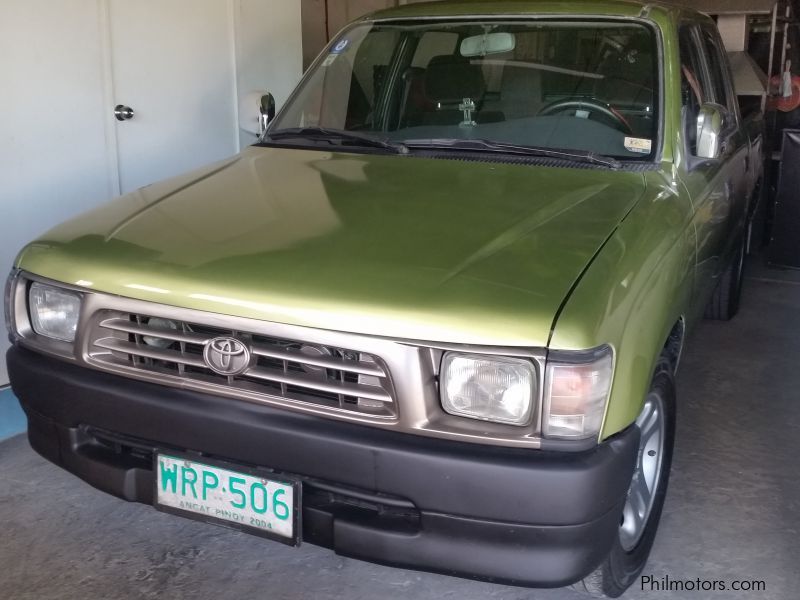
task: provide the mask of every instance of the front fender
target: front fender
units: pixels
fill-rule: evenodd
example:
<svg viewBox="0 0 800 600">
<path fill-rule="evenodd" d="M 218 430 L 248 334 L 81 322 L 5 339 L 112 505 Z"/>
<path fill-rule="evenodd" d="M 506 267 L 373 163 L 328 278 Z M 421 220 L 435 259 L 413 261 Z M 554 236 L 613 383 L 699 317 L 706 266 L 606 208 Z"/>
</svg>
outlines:
<svg viewBox="0 0 800 600">
<path fill-rule="evenodd" d="M 590 265 L 567 300 L 554 325 L 549 349 L 578 350 L 609 344 L 614 348 L 615 360 L 613 383 L 600 439 L 604 439 L 622 430 L 633 422 L 641 410 L 657 360 L 674 325 L 689 313 L 695 272 L 696 237 L 691 219 L 692 209 L 690 200 L 670 187 L 659 177 L 649 177 L 648 192 L 621 224 Z"/>
</svg>

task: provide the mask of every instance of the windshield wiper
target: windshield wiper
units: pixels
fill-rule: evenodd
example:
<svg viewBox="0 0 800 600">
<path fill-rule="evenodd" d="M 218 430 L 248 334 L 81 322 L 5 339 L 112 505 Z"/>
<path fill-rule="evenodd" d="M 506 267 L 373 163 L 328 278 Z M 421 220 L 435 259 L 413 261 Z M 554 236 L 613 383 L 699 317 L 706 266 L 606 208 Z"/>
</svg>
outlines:
<svg viewBox="0 0 800 600">
<path fill-rule="evenodd" d="M 266 134 L 269 140 L 278 140 L 290 138 L 298 138 L 319 141 L 339 141 L 359 146 L 385 149 L 400 154 L 408 154 L 408 149 L 403 143 L 393 143 L 367 135 L 341 130 L 318 127 L 300 127 L 282 129 Z"/>
<path fill-rule="evenodd" d="M 404 144 L 409 148 L 467 151 L 500 153 L 524 156 L 546 157 L 569 161 L 595 164 L 617 169 L 621 167 L 621 162 L 611 157 L 591 152 L 579 150 L 558 150 L 540 147 L 505 143 L 481 139 L 431 139 L 405 140 Z"/>
</svg>

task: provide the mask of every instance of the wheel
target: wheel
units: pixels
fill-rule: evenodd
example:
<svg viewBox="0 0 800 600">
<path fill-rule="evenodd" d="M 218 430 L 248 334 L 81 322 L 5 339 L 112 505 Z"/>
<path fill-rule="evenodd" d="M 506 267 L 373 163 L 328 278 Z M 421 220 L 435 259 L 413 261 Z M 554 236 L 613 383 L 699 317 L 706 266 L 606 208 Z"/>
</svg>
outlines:
<svg viewBox="0 0 800 600">
<path fill-rule="evenodd" d="M 609 125 L 623 132 L 630 134 L 632 131 L 630 125 L 622 115 L 615 109 L 606 103 L 594 98 L 584 98 L 580 99 L 572 99 L 558 100 L 545 106 L 538 112 L 537 116 L 548 116 L 570 111 L 574 112 L 578 110 L 583 110 L 593 114 L 601 115 Z"/>
<path fill-rule="evenodd" d="M 739 310 L 743 280 L 746 241 L 742 239 L 739 243 L 733 260 L 722 275 L 714 292 L 706 307 L 704 315 L 706 319 L 727 321 L 733 318 Z"/>
<path fill-rule="evenodd" d="M 645 566 L 654 541 L 665 499 L 672 460 L 675 428 L 675 393 L 674 378 L 671 364 L 665 356 L 659 362 L 642 410 L 635 423 L 641 433 L 639 453 L 618 532 L 610 553 L 601 565 L 574 588 L 597 598 L 616 598 L 623 594 L 635 581 Z"/>
</svg>

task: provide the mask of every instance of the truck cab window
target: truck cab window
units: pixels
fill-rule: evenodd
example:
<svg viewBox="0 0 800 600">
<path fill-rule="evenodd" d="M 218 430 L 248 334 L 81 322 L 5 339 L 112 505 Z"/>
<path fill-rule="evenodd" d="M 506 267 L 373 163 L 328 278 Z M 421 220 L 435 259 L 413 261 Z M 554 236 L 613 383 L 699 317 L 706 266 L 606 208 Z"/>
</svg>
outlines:
<svg viewBox="0 0 800 600">
<path fill-rule="evenodd" d="M 378 106 L 386 83 L 389 65 L 396 51 L 400 36 L 398 31 L 389 29 L 373 32 L 367 36 L 365 31 L 356 29 L 351 36 L 333 45 L 328 54 L 321 58 L 322 68 L 317 69 L 305 88 L 306 92 L 304 102 L 288 106 L 287 119 L 303 127 L 323 126 L 356 131 L 373 129 L 379 126 L 375 121 L 378 113 Z"/>
<path fill-rule="evenodd" d="M 702 28 L 701 33 L 704 49 L 707 60 L 709 76 L 715 102 L 728 109 L 732 116 L 736 114 L 736 105 L 730 82 L 730 73 L 718 38 L 709 28 Z"/>
<path fill-rule="evenodd" d="M 359 132 L 393 142 L 470 139 L 558 150 L 575 150 L 635 161 L 651 159 L 658 148 L 659 58 L 656 38 L 650 26 L 622 21 L 556 19 L 498 20 L 470 19 L 436 20 L 410 25 L 403 22 L 363 23 L 345 30 L 307 74 L 298 91 L 270 128 L 274 131 L 313 127 Z"/>
<path fill-rule="evenodd" d="M 703 51 L 700 47 L 696 37 L 694 26 L 684 26 L 680 32 L 679 41 L 681 68 L 681 81 L 682 109 L 684 124 L 684 132 L 689 150 L 692 155 L 696 154 L 696 123 L 700 108 L 703 103 L 711 101 L 713 97 L 705 80 L 702 58 Z"/>
</svg>

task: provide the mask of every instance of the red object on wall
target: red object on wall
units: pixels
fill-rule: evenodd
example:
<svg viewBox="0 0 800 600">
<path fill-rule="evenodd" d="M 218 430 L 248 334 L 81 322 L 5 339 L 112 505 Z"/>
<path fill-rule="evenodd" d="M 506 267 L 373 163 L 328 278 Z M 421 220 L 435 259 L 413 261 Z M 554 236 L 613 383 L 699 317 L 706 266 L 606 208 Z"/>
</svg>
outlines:
<svg viewBox="0 0 800 600">
<path fill-rule="evenodd" d="M 790 97 L 776 96 L 769 96 L 767 104 L 769 109 L 776 109 L 785 112 L 791 112 L 800 106 L 800 76 L 792 76 L 791 81 L 791 89 L 792 93 Z M 770 90 L 774 93 L 780 93 L 782 86 L 782 75 L 775 75 L 770 82 Z"/>
</svg>

